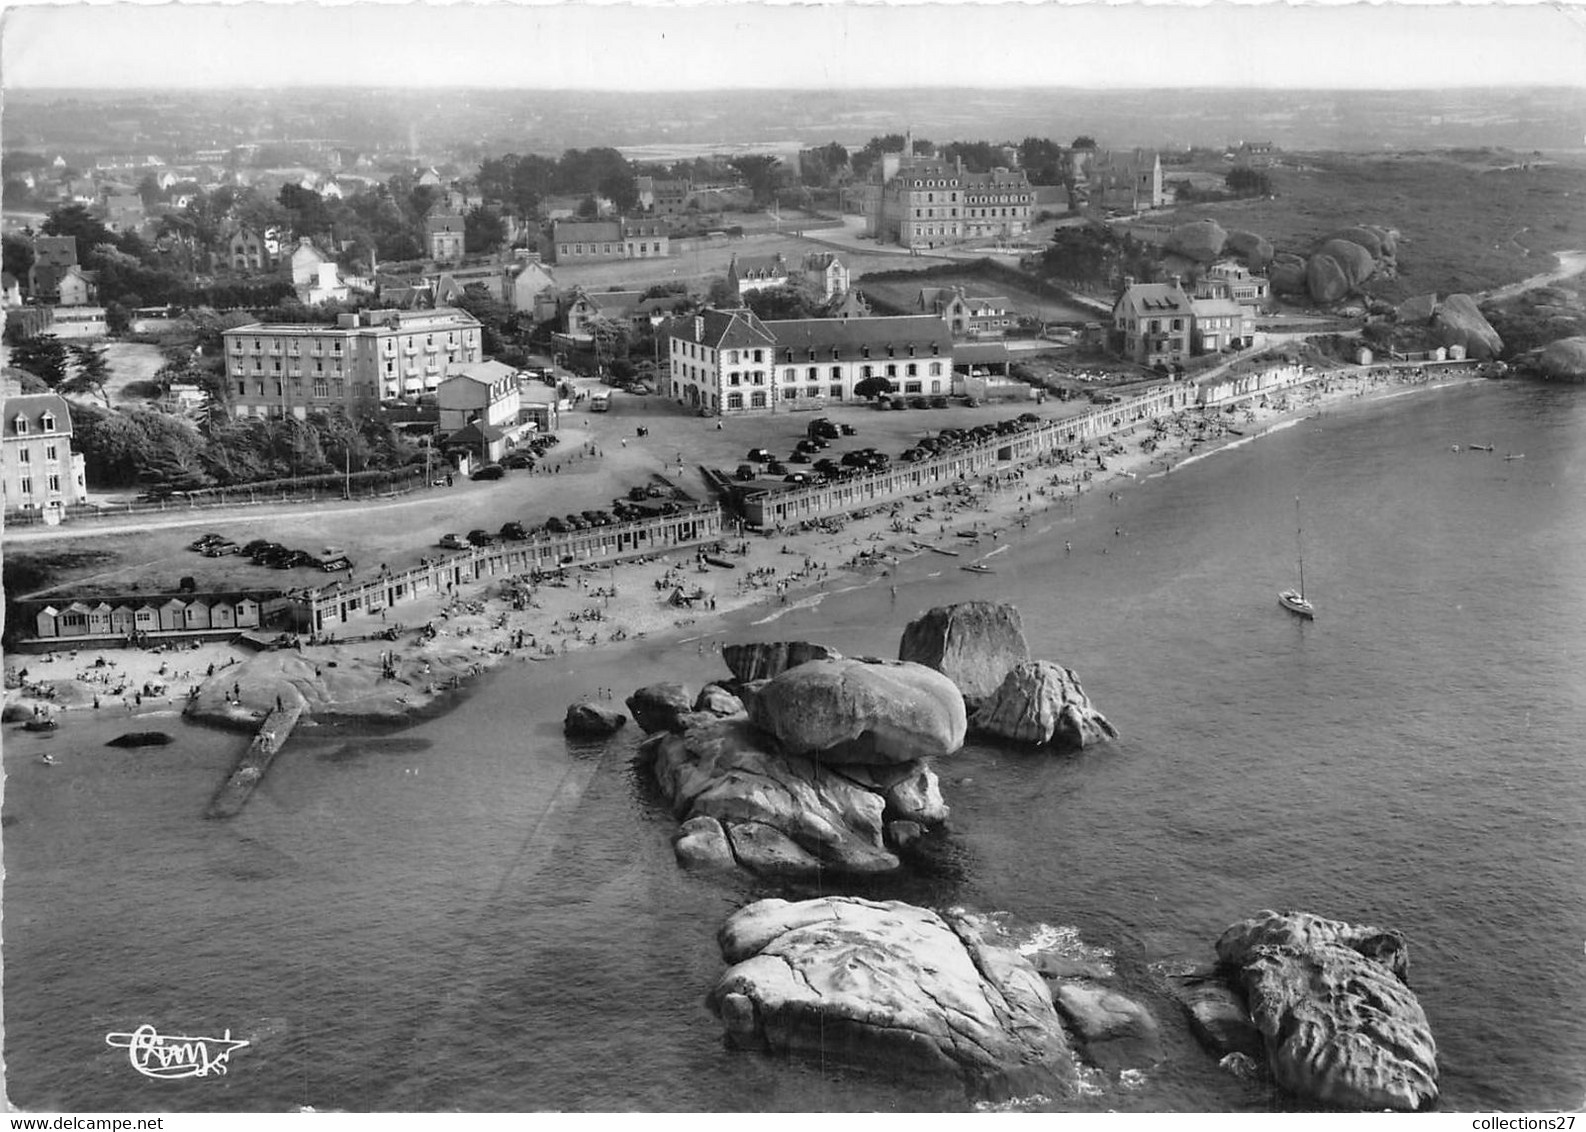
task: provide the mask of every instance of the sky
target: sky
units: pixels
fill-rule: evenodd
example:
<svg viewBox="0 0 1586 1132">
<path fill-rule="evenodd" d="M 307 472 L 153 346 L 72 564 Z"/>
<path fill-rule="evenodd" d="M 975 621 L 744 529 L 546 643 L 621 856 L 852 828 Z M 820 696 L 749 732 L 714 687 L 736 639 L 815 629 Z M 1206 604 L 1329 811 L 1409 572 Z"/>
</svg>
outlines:
<svg viewBox="0 0 1586 1132">
<path fill-rule="evenodd" d="M 981 86 L 1392 88 L 1505 85 L 1586 85 L 1586 0 L 1555 4 L 1062 3 L 1003 0 L 956 2 L 627 2 L 345 3 L 40 3 L 35 0 L 1 0 L 6 6 L 0 30 L 0 87 L 469 86 L 620 90 Z"/>
</svg>

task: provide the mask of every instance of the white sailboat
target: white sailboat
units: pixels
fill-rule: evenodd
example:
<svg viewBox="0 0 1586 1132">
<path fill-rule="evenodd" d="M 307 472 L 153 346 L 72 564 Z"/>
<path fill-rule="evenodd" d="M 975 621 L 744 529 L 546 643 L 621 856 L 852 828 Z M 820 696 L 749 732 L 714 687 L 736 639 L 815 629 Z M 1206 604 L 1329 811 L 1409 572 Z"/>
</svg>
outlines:
<svg viewBox="0 0 1586 1132">
<path fill-rule="evenodd" d="M 1299 585 L 1298 589 L 1288 589 L 1280 592 L 1278 599 L 1281 606 L 1305 620 L 1314 619 L 1315 611 L 1313 604 L 1304 597 L 1303 543 L 1300 519 L 1300 499 L 1296 496 L 1296 520 Z"/>
</svg>

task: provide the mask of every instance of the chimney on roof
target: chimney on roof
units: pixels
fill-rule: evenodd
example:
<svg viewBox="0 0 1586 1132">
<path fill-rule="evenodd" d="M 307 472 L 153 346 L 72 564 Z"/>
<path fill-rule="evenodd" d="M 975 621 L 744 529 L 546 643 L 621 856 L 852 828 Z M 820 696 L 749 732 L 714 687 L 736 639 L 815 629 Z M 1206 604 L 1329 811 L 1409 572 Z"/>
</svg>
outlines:
<svg viewBox="0 0 1586 1132">
<path fill-rule="evenodd" d="M 1133 276 L 1126 275 L 1123 279 L 1124 290 L 1127 291 L 1135 286 L 1135 280 Z"/>
<path fill-rule="evenodd" d="M 1170 277 L 1175 290 L 1182 290 L 1182 275 L 1175 273 Z"/>
<path fill-rule="evenodd" d="M 694 337 L 696 342 L 702 341 L 704 332 L 704 323 L 702 317 L 696 316 L 694 320 Z"/>
</svg>

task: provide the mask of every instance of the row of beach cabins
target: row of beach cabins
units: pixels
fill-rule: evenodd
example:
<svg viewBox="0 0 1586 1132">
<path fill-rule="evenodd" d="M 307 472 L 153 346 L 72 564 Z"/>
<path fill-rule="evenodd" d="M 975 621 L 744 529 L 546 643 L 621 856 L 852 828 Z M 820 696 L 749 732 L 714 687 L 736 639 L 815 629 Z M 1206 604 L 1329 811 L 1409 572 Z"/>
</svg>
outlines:
<svg viewBox="0 0 1586 1132">
<path fill-rule="evenodd" d="M 207 595 L 199 596 L 122 600 L 118 603 L 73 601 L 60 607 L 49 604 L 35 613 L 35 638 L 44 640 L 82 638 L 127 638 L 147 634 L 257 628 L 262 624 L 264 606 L 257 598 L 246 595 L 227 596 Z"/>
</svg>

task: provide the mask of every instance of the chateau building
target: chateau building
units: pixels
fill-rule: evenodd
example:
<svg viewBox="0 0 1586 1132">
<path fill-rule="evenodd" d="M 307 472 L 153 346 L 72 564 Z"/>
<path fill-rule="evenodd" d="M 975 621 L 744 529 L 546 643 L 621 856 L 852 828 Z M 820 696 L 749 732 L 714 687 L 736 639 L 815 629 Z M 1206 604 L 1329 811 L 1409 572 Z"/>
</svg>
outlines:
<svg viewBox="0 0 1586 1132">
<path fill-rule="evenodd" d="M 251 324 L 223 332 L 227 380 L 231 383 L 236 416 L 306 417 L 309 412 L 338 409 L 371 411 L 381 402 L 434 393 L 453 367 L 481 362 L 481 328 L 477 320 L 461 310 L 443 307 L 432 310 L 379 310 L 342 314 L 335 327 L 306 324 Z"/>
<path fill-rule="evenodd" d="M 465 224 L 463 216 L 448 212 L 435 212 L 426 217 L 425 224 L 428 256 L 431 260 L 440 263 L 460 262 L 464 256 Z"/>
<path fill-rule="evenodd" d="M 869 197 L 868 234 L 879 240 L 911 248 L 931 248 L 979 240 L 998 240 L 1025 235 L 1030 228 L 1035 196 L 1024 171 L 998 167 L 986 173 L 966 173 L 961 162 L 913 156 L 911 137 L 902 155 L 885 155 L 877 164 Z"/>
</svg>

